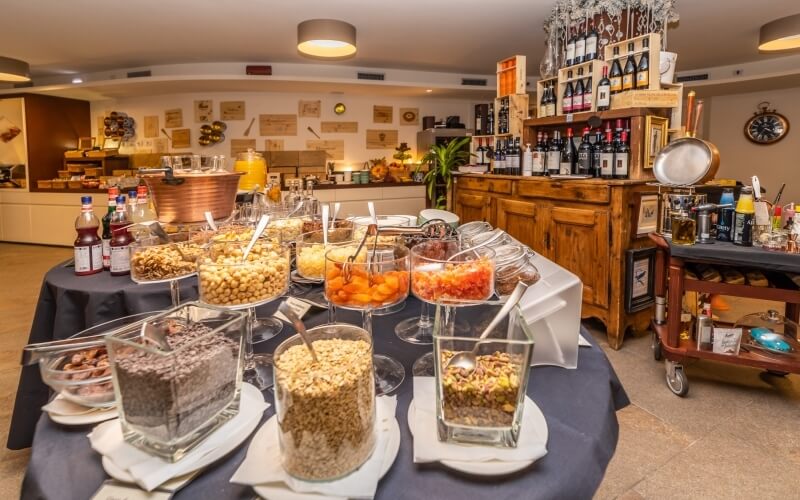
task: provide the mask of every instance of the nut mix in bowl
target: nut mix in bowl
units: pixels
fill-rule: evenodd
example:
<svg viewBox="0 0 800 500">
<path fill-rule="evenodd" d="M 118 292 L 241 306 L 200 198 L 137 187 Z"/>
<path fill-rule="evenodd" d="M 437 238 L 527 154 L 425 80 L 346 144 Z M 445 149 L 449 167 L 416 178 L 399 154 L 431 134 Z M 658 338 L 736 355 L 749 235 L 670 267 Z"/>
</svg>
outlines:
<svg viewBox="0 0 800 500">
<path fill-rule="evenodd" d="M 321 280 L 325 278 L 325 255 L 326 251 L 346 243 L 352 242 L 352 229 L 346 228 L 328 230 L 328 245 L 324 245 L 323 235 L 322 231 L 314 231 L 302 234 L 297 239 L 295 248 L 296 254 L 296 263 L 297 271 L 300 276 L 308 279 Z"/>
<path fill-rule="evenodd" d="M 533 348 L 533 336 L 519 308 L 515 307 L 506 319 L 492 331 L 486 339 L 479 341 L 480 335 L 503 305 L 482 301 L 438 302 L 434 327 L 434 357 L 436 384 L 438 436 L 440 440 L 503 447 L 516 447 L 518 440 Z M 456 353 L 476 349 L 476 367 L 471 371 L 447 364 Z"/>
<path fill-rule="evenodd" d="M 167 312 L 148 319 L 149 328 L 160 330 L 171 350 L 165 350 L 141 336 L 141 325 L 136 325 L 107 337 L 106 342 L 110 355 L 123 435 L 128 443 L 170 461 L 176 461 L 222 424 L 238 413 L 242 373 L 243 341 L 246 328 L 246 314 L 194 303 L 187 303 Z"/>
<path fill-rule="evenodd" d="M 305 217 L 286 217 L 288 218 L 275 219 L 271 219 L 266 229 L 274 229 L 280 231 L 283 241 L 294 241 L 302 234 L 304 222 L 308 219 Z"/>
<path fill-rule="evenodd" d="M 155 237 L 140 238 L 130 245 L 131 271 L 131 279 L 136 283 L 165 281 L 185 277 L 196 273 L 196 262 L 203 251 L 202 244 L 183 233 L 179 233 L 170 236 L 171 243 L 162 243 Z"/>
<path fill-rule="evenodd" d="M 411 262 L 412 292 L 420 299 L 429 302 L 448 300 L 470 300 L 479 301 L 489 299 L 494 292 L 495 253 L 491 248 L 476 248 L 451 260 L 447 260 L 461 250 L 458 242 L 453 240 L 425 242 L 414 246 L 411 251 Z"/>
<path fill-rule="evenodd" d="M 270 241 L 258 240 L 245 261 L 241 260 L 247 245 L 239 242 L 223 243 L 213 243 L 209 245 L 206 253 L 198 262 L 198 279 L 200 298 L 203 303 L 228 307 L 243 308 L 262 303 L 284 294 L 288 288 L 290 268 L 289 248 L 284 245 Z"/>
<path fill-rule="evenodd" d="M 327 481 L 342 477 L 358 469 L 371 455 L 376 444 L 375 421 L 375 387 L 371 337 L 364 329 L 345 324 L 331 324 L 309 329 L 308 333 L 317 357 L 317 362 L 313 362 L 309 351 L 297 334 L 282 343 L 275 351 L 274 358 L 275 400 L 278 423 L 282 465 L 290 475 L 306 480 Z"/>
<path fill-rule="evenodd" d="M 354 254 L 359 245 L 353 244 L 333 248 L 326 253 L 325 274 L 325 297 L 336 306 L 362 310 L 370 308 L 376 309 L 397 304 L 406 299 L 409 291 L 409 250 L 401 245 L 366 245 L 354 263 L 348 263 L 348 257 Z M 366 260 L 359 262 L 364 253 Z"/>
</svg>

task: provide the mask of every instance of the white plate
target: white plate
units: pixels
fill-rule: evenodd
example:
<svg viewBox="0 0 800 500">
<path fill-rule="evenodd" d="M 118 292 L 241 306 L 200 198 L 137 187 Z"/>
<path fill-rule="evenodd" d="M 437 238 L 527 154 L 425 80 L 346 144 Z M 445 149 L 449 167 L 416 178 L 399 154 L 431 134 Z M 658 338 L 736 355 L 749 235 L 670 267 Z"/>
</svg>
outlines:
<svg viewBox="0 0 800 500">
<path fill-rule="evenodd" d="M 388 439 L 382 460 L 381 467 L 380 478 L 383 478 L 389 470 L 394 462 L 399 452 L 401 437 L 399 424 L 396 418 L 393 418 L 389 425 L 388 434 Z M 255 492 L 262 498 L 269 500 L 282 500 L 289 496 L 299 496 L 308 495 L 309 498 L 326 498 L 321 495 L 314 493 L 296 493 L 288 488 L 284 483 L 273 483 L 268 486 L 258 485 L 253 487 Z M 277 439 L 277 434 L 272 438 L 266 437 L 269 439 Z M 267 428 L 266 422 L 262 428 Z"/>
<path fill-rule="evenodd" d="M 451 469 L 465 473 L 480 476 L 494 476 L 505 475 L 520 471 L 526 468 L 535 462 L 535 460 L 517 461 L 500 461 L 494 460 L 477 462 L 473 461 L 465 461 L 443 460 L 439 462 Z M 531 418 L 535 425 L 537 431 L 542 433 L 543 441 L 547 443 L 548 437 L 548 430 L 545 418 L 538 406 L 534 402 L 533 407 L 536 411 L 531 415 L 525 414 L 524 418 Z M 413 423 L 415 419 L 415 407 L 413 399 L 408 408 L 407 420 L 410 432 L 414 434 Z"/>
<path fill-rule="evenodd" d="M 176 479 L 193 473 L 212 464 L 235 449 L 250 436 L 260 421 L 263 413 L 255 413 L 249 420 L 236 422 L 237 417 L 244 414 L 240 408 L 240 413 L 214 432 L 219 432 L 227 424 L 237 424 L 229 431 L 228 438 L 224 441 L 225 445 L 217 448 L 200 459 L 192 463 L 183 470 L 178 470 L 176 474 L 163 484 L 169 483 Z M 114 479 L 122 482 L 135 484 L 135 480 L 129 472 L 119 467 L 103 455 L 102 464 L 106 473 Z M 242 387 L 240 405 L 254 404 L 259 399 L 263 400 L 263 395 L 251 384 L 243 383 Z M 186 456 L 191 456 L 191 450 Z"/>
<path fill-rule="evenodd" d="M 117 418 L 118 415 L 116 407 L 103 410 L 98 410 L 77 415 L 63 415 L 52 413 L 48 413 L 49 418 L 54 422 L 62 425 L 71 426 L 79 426 L 100 423 L 112 419 Z"/>
</svg>

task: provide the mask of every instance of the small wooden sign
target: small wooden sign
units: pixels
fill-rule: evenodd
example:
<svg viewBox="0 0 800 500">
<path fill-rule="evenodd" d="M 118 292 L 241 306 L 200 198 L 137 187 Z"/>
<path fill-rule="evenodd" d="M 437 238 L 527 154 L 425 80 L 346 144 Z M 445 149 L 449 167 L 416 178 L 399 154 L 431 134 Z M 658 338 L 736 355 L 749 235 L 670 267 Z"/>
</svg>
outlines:
<svg viewBox="0 0 800 500">
<path fill-rule="evenodd" d="M 105 124 L 104 123 L 105 115 L 100 115 L 96 117 L 97 135 L 97 137 L 101 138 L 104 137 Z"/>
<path fill-rule="evenodd" d="M 284 139 L 265 139 L 265 151 L 284 151 Z"/>
<path fill-rule="evenodd" d="M 291 114 L 261 114 L 259 117 L 259 134 L 262 136 L 297 136 L 297 115 Z"/>
<path fill-rule="evenodd" d="M 220 119 L 223 121 L 230 121 L 245 120 L 246 105 L 244 101 L 222 101 L 220 104 Z"/>
<path fill-rule="evenodd" d="M 144 116 L 144 138 L 157 138 L 160 134 L 159 129 L 158 116 Z"/>
<path fill-rule="evenodd" d="M 183 126 L 182 108 L 176 108 L 174 109 L 169 109 L 165 111 L 165 128 L 177 128 Z"/>
<path fill-rule="evenodd" d="M 195 123 L 204 123 L 213 121 L 213 104 L 212 100 L 194 100 L 194 119 Z"/>
<path fill-rule="evenodd" d="M 373 108 L 373 123 L 392 123 L 393 119 L 393 106 L 385 106 L 375 105 Z"/>
<path fill-rule="evenodd" d="M 298 113 L 299 117 L 306 118 L 320 118 L 321 100 L 300 100 L 298 103 Z"/>
<path fill-rule="evenodd" d="M 390 149 L 396 147 L 398 143 L 398 130 L 366 130 L 366 149 Z"/>
<path fill-rule="evenodd" d="M 344 140 L 306 140 L 306 147 L 310 150 L 325 151 L 329 160 L 344 160 Z"/>
<path fill-rule="evenodd" d="M 172 149 L 178 149 L 189 148 L 191 145 L 191 129 L 176 129 L 172 131 Z"/>
<path fill-rule="evenodd" d="M 358 133 L 358 121 L 322 121 L 320 125 L 321 133 Z"/>
<path fill-rule="evenodd" d="M 238 153 L 245 152 L 249 149 L 256 150 L 256 139 L 231 139 L 230 144 L 230 155 L 235 158 Z"/>
<path fill-rule="evenodd" d="M 399 108 L 400 125 L 419 125 L 419 108 Z"/>
</svg>

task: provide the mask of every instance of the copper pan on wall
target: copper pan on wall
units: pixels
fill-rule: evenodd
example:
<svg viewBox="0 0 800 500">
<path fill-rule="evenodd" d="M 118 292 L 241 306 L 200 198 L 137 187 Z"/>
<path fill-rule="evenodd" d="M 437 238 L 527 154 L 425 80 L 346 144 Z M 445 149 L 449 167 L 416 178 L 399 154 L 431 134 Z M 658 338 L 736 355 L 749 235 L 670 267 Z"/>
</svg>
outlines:
<svg viewBox="0 0 800 500">
<path fill-rule="evenodd" d="M 182 223 L 205 222 L 204 212 L 210 211 L 215 220 L 229 218 L 234 208 L 239 179 L 243 172 L 216 172 L 214 173 L 176 173 L 174 177 L 184 182 L 164 182 L 166 178 L 164 173 L 140 175 L 145 182 L 152 196 L 159 222 L 166 223 Z"/>
</svg>

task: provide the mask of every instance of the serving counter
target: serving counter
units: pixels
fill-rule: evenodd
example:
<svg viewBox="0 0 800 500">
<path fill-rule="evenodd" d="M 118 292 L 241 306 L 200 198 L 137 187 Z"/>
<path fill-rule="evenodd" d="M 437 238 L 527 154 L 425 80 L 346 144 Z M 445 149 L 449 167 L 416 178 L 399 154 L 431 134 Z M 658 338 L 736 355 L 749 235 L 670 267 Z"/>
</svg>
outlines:
<svg viewBox="0 0 800 500">
<path fill-rule="evenodd" d="M 462 223 L 482 220 L 504 230 L 532 249 L 577 275 L 583 283 L 582 318 L 594 317 L 603 322 L 607 328 L 609 344 L 615 349 L 621 347 L 626 329 L 647 330 L 652 307 L 629 312 L 625 306 L 626 274 L 626 254 L 628 250 L 654 246 L 645 233 L 637 235 L 640 200 L 643 195 L 656 194 L 658 190 L 643 180 L 619 180 L 587 179 L 553 180 L 548 177 L 527 177 L 484 174 L 465 174 L 455 177 L 453 203 Z"/>
</svg>

